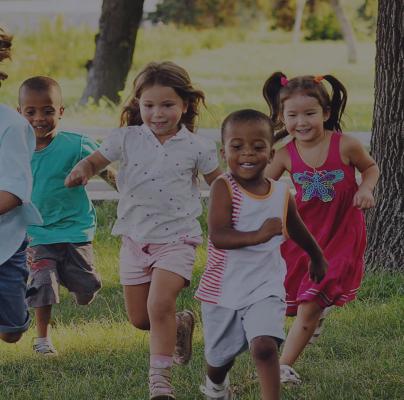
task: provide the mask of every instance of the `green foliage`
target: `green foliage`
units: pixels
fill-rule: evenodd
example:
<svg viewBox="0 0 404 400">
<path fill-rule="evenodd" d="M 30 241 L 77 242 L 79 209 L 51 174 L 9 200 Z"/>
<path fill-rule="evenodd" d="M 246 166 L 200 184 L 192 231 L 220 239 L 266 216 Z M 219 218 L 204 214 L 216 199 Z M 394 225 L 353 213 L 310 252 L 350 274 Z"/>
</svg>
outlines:
<svg viewBox="0 0 404 400">
<path fill-rule="evenodd" d="M 58 16 L 55 20 L 43 20 L 37 31 L 27 33 L 21 36 L 16 35 L 13 45 L 13 52 L 12 75 L 17 75 L 25 77 L 40 75 L 71 78 L 75 77 L 80 69 L 84 70 L 87 61 L 92 58 L 95 50 L 94 35 L 88 28 L 82 27 L 66 27 L 62 16 Z"/>
<path fill-rule="evenodd" d="M 330 13 L 320 18 L 316 15 L 313 14 L 309 16 L 305 22 L 305 28 L 307 32 L 305 39 L 310 41 L 315 40 L 339 40 L 343 38 L 337 19 L 334 13 Z"/>
<path fill-rule="evenodd" d="M 286 31 L 291 31 L 293 28 L 295 19 L 296 5 L 294 1 L 288 0 L 275 0 L 273 8 L 272 17 L 274 18 L 274 22 L 271 29 L 282 29 Z"/>
<path fill-rule="evenodd" d="M 191 26 L 199 28 L 207 28 L 223 26 L 239 26 L 242 24 L 250 23 L 268 10 L 268 5 L 262 0 L 186 0 L 180 2 L 176 0 L 164 0 L 156 6 L 156 11 L 149 13 L 148 18 L 154 23 L 162 22 L 166 24 L 173 23 L 177 26 Z"/>
<path fill-rule="evenodd" d="M 357 13 L 358 17 L 362 19 L 366 22 L 368 33 L 375 33 L 376 29 L 377 19 L 377 0 L 364 0 L 363 4 L 360 5 L 357 9 Z"/>
</svg>

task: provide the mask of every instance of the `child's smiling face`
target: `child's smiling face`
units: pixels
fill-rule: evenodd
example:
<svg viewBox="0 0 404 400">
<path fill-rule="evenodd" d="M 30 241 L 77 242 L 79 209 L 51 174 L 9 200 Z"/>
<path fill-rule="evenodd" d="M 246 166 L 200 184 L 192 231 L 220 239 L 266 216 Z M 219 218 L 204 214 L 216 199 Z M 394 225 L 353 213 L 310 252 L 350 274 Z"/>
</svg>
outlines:
<svg viewBox="0 0 404 400">
<path fill-rule="evenodd" d="M 248 121 L 244 122 L 231 122 L 225 127 L 224 136 L 224 145 L 222 153 L 233 176 L 244 181 L 248 181 L 263 177 L 264 171 L 272 156 L 271 134 L 272 134 L 269 124 L 263 121 Z"/>
<path fill-rule="evenodd" d="M 167 86 L 153 85 L 142 92 L 139 99 L 140 112 L 142 120 L 153 132 L 159 140 L 163 141 L 174 135 L 178 132 L 181 119 L 183 115 L 187 110 L 187 103 L 177 94 L 173 88 Z"/>
<path fill-rule="evenodd" d="M 37 140 L 48 141 L 52 140 L 56 133 L 59 121 L 63 114 L 64 110 L 60 93 L 57 89 L 52 87 L 48 90 L 34 90 L 26 88 L 22 88 L 20 95 L 18 111 L 27 119 L 34 129 Z"/>
</svg>

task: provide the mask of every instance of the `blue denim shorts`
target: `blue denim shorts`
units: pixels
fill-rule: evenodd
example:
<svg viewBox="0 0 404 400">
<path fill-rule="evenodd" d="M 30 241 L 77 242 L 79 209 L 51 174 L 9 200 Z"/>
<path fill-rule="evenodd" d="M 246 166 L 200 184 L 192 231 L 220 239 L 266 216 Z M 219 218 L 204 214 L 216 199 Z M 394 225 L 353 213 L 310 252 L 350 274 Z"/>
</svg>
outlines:
<svg viewBox="0 0 404 400">
<path fill-rule="evenodd" d="M 26 331 L 28 329 L 30 320 L 26 300 L 26 293 L 28 273 L 28 269 L 26 263 L 26 254 L 27 240 L 25 240 L 15 254 L 4 263 L 0 265 L 0 333 L 17 333 Z"/>
</svg>

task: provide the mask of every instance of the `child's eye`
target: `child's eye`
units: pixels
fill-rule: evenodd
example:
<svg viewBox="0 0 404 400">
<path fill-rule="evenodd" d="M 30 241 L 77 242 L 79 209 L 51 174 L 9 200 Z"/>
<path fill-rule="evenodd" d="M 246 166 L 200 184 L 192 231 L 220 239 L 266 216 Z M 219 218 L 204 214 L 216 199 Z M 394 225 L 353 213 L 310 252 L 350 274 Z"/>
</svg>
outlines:
<svg viewBox="0 0 404 400">
<path fill-rule="evenodd" d="M 232 145 L 231 147 L 234 149 L 238 150 L 241 149 L 241 145 Z"/>
</svg>

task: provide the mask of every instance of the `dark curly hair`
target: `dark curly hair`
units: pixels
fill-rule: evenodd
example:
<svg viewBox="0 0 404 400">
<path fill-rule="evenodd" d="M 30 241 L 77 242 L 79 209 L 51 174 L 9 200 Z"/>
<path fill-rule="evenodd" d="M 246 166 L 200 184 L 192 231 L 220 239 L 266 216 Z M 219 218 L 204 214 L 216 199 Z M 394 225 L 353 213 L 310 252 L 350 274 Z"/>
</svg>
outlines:
<svg viewBox="0 0 404 400">
<path fill-rule="evenodd" d="M 0 27 L 0 62 L 1 62 L 6 59 L 11 58 L 11 54 L 12 36 L 6 33 L 4 29 Z M 6 79 L 8 75 L 0 71 L 0 84 L 1 86 L 1 81 Z"/>
</svg>

